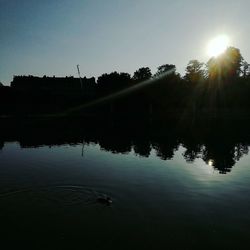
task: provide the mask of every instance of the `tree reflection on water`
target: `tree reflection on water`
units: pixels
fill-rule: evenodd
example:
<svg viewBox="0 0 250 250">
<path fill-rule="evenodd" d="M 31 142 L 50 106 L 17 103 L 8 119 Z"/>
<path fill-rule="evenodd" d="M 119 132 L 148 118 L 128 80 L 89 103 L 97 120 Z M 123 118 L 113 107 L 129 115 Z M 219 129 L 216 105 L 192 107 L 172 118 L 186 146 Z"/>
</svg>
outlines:
<svg viewBox="0 0 250 250">
<path fill-rule="evenodd" d="M 246 134 L 227 132 L 219 129 L 215 134 L 214 130 L 204 131 L 197 133 L 197 129 L 193 129 L 186 131 L 167 128 L 163 135 L 154 135 L 149 131 L 140 134 L 119 128 L 118 130 L 113 127 L 106 131 L 101 131 L 97 129 L 85 130 L 80 125 L 71 130 L 72 124 L 68 127 L 63 125 L 51 126 L 51 124 L 44 126 L 31 126 L 28 125 L 13 129 L 10 125 L 1 130 L 0 143 L 0 150 L 4 148 L 4 143 L 10 141 L 18 141 L 22 148 L 49 146 L 68 144 L 72 145 L 80 144 L 87 145 L 91 143 L 98 144 L 100 149 L 117 154 L 117 153 L 126 154 L 132 152 L 136 155 L 143 157 L 149 157 L 153 149 L 158 157 L 163 160 L 171 160 L 181 145 L 184 149 L 183 156 L 188 163 L 193 163 L 196 159 L 200 158 L 208 165 L 212 167 L 220 173 L 225 174 L 231 171 L 232 167 L 240 160 L 242 156 L 248 154 L 250 141 Z"/>
</svg>

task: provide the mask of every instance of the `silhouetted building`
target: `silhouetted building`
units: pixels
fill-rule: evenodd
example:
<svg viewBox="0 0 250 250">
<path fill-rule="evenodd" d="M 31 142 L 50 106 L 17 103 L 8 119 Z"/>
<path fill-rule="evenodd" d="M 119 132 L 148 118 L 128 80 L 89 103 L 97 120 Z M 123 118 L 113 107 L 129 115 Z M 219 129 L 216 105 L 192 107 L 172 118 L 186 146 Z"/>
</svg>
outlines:
<svg viewBox="0 0 250 250">
<path fill-rule="evenodd" d="M 25 90 L 36 91 L 43 90 L 41 91 L 56 92 L 75 92 L 82 91 L 86 93 L 84 94 L 93 94 L 96 84 L 95 79 L 94 77 L 90 78 L 85 78 L 87 77 L 82 78 L 82 84 L 79 78 L 74 78 L 73 76 L 67 77 L 49 77 L 45 76 L 41 77 L 33 76 L 14 76 L 13 80 L 11 83 L 11 87 L 16 89 Z"/>
</svg>

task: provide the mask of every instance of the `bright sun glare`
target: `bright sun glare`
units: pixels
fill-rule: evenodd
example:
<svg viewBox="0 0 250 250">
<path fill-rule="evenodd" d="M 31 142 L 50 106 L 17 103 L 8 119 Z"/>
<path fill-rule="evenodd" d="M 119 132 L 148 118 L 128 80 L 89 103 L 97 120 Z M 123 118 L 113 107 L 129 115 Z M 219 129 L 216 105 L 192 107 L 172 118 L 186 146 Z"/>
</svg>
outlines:
<svg viewBox="0 0 250 250">
<path fill-rule="evenodd" d="M 229 45 L 229 37 L 226 35 L 219 35 L 210 41 L 207 48 L 207 52 L 210 57 L 215 57 L 219 55 L 225 51 Z"/>
</svg>

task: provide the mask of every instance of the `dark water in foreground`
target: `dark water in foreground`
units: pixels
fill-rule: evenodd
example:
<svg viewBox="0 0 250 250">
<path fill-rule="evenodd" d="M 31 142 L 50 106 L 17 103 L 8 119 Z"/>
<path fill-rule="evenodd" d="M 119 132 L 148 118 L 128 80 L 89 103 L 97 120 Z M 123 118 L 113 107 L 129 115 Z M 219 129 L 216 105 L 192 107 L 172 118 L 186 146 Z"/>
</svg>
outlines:
<svg viewBox="0 0 250 250">
<path fill-rule="evenodd" d="M 198 144 L 185 145 L 184 143 L 165 140 L 165 145 L 161 142 L 138 141 L 131 144 L 119 138 L 106 140 L 89 141 L 69 143 L 60 139 L 58 145 L 48 144 L 38 145 L 33 137 L 33 143 L 5 142 L 0 151 L 0 215 L 2 240 L 10 245 L 23 243 L 33 249 L 170 249 L 248 249 L 250 228 L 250 158 L 247 144 L 224 144 L 220 147 Z M 111 196 L 113 202 L 111 206 L 98 203 L 97 197 Z"/>
</svg>

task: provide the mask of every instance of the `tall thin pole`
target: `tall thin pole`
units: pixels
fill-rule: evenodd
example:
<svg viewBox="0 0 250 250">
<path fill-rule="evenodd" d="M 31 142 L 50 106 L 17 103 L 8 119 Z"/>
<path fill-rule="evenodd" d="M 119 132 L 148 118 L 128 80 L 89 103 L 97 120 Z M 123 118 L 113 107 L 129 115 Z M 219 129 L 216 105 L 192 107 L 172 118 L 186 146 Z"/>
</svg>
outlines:
<svg viewBox="0 0 250 250">
<path fill-rule="evenodd" d="M 79 65 L 78 63 L 77 68 L 79 77 L 81 86 L 81 90 L 83 87 L 82 78 L 81 78 Z"/>
</svg>

